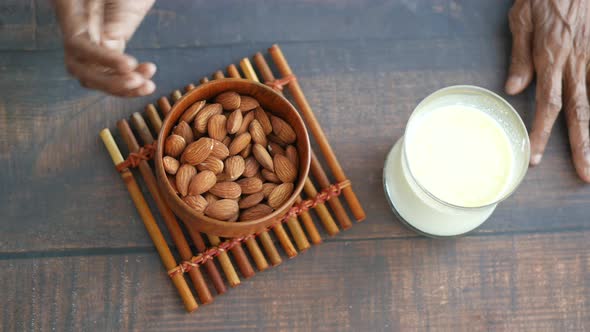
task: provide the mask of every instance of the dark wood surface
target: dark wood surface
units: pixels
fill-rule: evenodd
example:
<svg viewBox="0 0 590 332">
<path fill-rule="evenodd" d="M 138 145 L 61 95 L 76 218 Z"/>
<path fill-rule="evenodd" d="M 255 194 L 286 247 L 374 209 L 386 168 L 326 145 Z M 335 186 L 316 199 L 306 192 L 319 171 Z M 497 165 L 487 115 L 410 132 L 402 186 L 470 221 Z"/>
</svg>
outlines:
<svg viewBox="0 0 590 332">
<path fill-rule="evenodd" d="M 331 330 L 380 331 L 403 330 L 588 330 L 590 326 L 590 187 L 578 180 L 572 167 L 564 122 L 559 119 L 541 166 L 530 170 L 520 189 L 477 232 L 457 240 L 433 240 L 420 237 L 402 227 L 389 209 L 382 190 L 381 170 L 386 153 L 401 135 L 410 112 L 421 99 L 437 88 L 453 84 L 476 84 L 501 93 L 511 47 L 506 16 L 511 1 L 159 1 L 139 29 L 129 48 L 136 57 L 158 63 L 156 95 L 132 100 L 111 97 L 83 89 L 65 73 L 58 31 L 49 1 L 8 1 L 0 5 L 0 254 L 1 329 L 7 331 L 44 330 L 70 331 L 139 330 Z M 367 221 L 264 273 L 260 273 L 191 315 L 185 313 L 122 183 L 97 135 L 99 130 L 143 108 L 145 103 L 266 47 L 279 42 L 367 212 Z M 535 105 L 531 88 L 520 96 L 507 98 L 530 125 Z"/>
</svg>

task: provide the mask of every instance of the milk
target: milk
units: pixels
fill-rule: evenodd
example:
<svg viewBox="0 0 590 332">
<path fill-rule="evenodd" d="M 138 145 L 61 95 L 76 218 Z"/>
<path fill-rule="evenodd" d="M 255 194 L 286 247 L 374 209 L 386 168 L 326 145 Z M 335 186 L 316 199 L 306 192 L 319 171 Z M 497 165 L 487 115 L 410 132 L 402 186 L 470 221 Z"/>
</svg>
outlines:
<svg viewBox="0 0 590 332">
<path fill-rule="evenodd" d="M 383 172 L 383 177 L 385 192 L 391 206 L 400 221 L 417 232 L 434 237 L 445 237 L 465 234 L 477 228 L 490 217 L 499 202 L 507 198 L 521 182 L 528 168 L 530 149 L 527 131 L 518 114 L 505 100 L 490 91 L 472 86 L 454 86 L 439 90 L 426 98 L 416 107 L 407 125 L 405 135 L 398 140 L 387 156 Z"/>
<path fill-rule="evenodd" d="M 453 105 L 435 109 L 416 119 L 413 129 L 406 134 L 406 153 L 411 173 L 419 184 L 434 196 L 447 203 L 464 207 L 475 207 L 487 205 L 498 200 L 506 190 L 511 178 L 513 160 L 511 147 L 507 135 L 497 122 L 485 113 L 471 107 L 460 105 Z"/>
</svg>

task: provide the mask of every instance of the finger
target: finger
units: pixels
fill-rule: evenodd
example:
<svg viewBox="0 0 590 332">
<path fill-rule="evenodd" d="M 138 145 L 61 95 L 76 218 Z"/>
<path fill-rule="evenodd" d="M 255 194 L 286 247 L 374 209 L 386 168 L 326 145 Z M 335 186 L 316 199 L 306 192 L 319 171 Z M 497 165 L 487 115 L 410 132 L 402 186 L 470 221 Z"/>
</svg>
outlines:
<svg viewBox="0 0 590 332">
<path fill-rule="evenodd" d="M 144 63 L 139 64 L 135 71 L 142 75 L 143 77 L 147 79 L 151 79 L 154 75 L 156 72 L 157 68 L 155 64 L 148 62 Z"/>
<path fill-rule="evenodd" d="M 545 66 L 545 68 L 537 68 L 537 76 L 538 74 L 536 93 L 536 111 L 531 133 L 530 132 L 531 154 L 530 164 L 534 166 L 540 163 L 553 126 L 561 108 L 562 80 L 562 72 L 560 67 L 555 66 Z"/>
<path fill-rule="evenodd" d="M 586 69 L 583 61 L 576 61 L 575 57 L 571 56 L 564 70 L 564 95 L 564 111 L 565 111 L 569 137 L 574 166 L 580 178 L 586 182 L 590 182 L 590 139 L 589 135 L 590 123 L 590 106 L 588 100 L 586 81 Z"/>
<path fill-rule="evenodd" d="M 143 85 L 138 88 L 129 91 L 124 95 L 122 96 L 129 97 L 134 97 L 145 96 L 151 94 L 155 91 L 156 87 L 153 81 L 149 80 L 143 84 Z"/>
<path fill-rule="evenodd" d="M 74 76 L 78 78 L 83 86 L 88 88 L 101 90 L 110 94 L 122 96 L 129 92 L 142 86 L 147 80 L 140 74 L 136 72 L 124 73 L 126 74 L 111 73 L 104 71 L 99 68 L 78 62 L 74 59 L 69 58 L 66 63 L 69 72 Z"/>
<path fill-rule="evenodd" d="M 506 82 L 505 89 L 507 93 L 513 95 L 521 92 L 529 85 L 533 78 L 534 68 L 532 58 L 532 23 L 530 3 L 528 0 L 517 0 L 511 9 L 509 15 L 509 21 L 513 39 L 512 52 L 508 78 Z"/>
<path fill-rule="evenodd" d="M 137 60 L 133 57 L 101 46 L 93 43 L 84 35 L 80 35 L 72 38 L 66 43 L 66 48 L 69 54 L 77 58 L 79 61 L 89 63 L 94 63 L 107 68 L 110 68 L 120 73 L 125 73 L 133 71 L 137 66 Z"/>
</svg>

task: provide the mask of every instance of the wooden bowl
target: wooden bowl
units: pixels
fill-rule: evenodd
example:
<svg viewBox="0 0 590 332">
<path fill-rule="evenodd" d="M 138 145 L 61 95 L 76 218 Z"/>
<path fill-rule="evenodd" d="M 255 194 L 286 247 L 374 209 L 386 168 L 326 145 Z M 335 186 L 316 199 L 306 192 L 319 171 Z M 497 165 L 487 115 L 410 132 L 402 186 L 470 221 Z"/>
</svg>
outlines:
<svg viewBox="0 0 590 332">
<path fill-rule="evenodd" d="M 155 159 L 155 167 L 160 191 L 175 214 L 182 219 L 186 226 L 203 233 L 227 237 L 236 237 L 249 235 L 263 230 L 280 219 L 292 206 L 302 190 L 310 169 L 310 144 L 308 134 L 302 119 L 290 102 L 267 86 L 244 79 L 219 79 L 201 85 L 187 93 L 174 104 L 170 112 L 165 118 L 158 138 Z M 190 208 L 175 192 L 169 183 L 163 165 L 164 141 L 170 134 L 183 112 L 195 102 L 203 99 L 210 100 L 219 94 L 226 91 L 234 91 L 242 95 L 249 95 L 256 99 L 265 110 L 283 119 L 292 126 L 297 136 L 296 146 L 299 158 L 298 178 L 292 195 L 285 203 L 268 216 L 254 220 L 235 222 L 222 221 L 208 217 Z"/>
</svg>

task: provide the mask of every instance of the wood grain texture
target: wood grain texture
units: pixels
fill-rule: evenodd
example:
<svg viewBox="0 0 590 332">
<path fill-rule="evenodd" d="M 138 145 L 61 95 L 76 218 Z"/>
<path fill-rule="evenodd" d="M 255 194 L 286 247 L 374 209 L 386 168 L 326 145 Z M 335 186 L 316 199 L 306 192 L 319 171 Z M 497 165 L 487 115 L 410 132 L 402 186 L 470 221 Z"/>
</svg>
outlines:
<svg viewBox="0 0 590 332">
<path fill-rule="evenodd" d="M 435 38 L 475 36 L 489 36 L 508 31 L 506 13 L 511 4 L 511 0 L 491 1 L 451 1 L 447 0 L 389 1 L 360 0 L 354 1 L 332 1 L 328 0 L 248 1 L 222 0 L 218 1 L 196 0 L 170 0 L 156 2 L 128 46 L 133 49 L 204 46 L 236 44 L 285 42 L 373 39 L 396 39 Z M 0 49 L 12 50 L 33 49 L 55 49 L 61 47 L 60 34 L 50 1 L 26 1 L 10 0 L 0 7 L 0 43 Z M 223 24 L 219 24 L 219 15 L 223 15 Z M 187 30 L 187 25 L 196 28 Z"/>
<path fill-rule="evenodd" d="M 206 330 L 221 331 L 253 330 L 384 331 L 398 330 L 505 331 L 588 330 L 590 324 L 590 224 L 588 220 L 590 188 L 577 179 L 572 166 L 564 120 L 558 120 L 541 165 L 531 170 L 515 195 L 502 204 L 486 224 L 468 237 L 442 241 L 421 238 L 399 225 L 383 197 L 381 173 L 386 153 L 401 135 L 414 105 L 434 90 L 451 84 L 475 84 L 501 93 L 507 69 L 510 46 L 506 15 L 512 1 L 451 1 L 447 0 L 343 1 L 314 0 L 294 1 L 158 1 L 129 44 L 129 51 L 141 61 L 152 60 L 160 67 L 155 79 L 158 89 L 153 96 L 135 99 L 115 98 L 81 88 L 64 70 L 61 43 L 50 1 L 4 1 L 0 5 L 0 276 L 0 331 Z M 97 135 L 100 129 L 108 127 L 171 92 L 268 47 L 278 41 L 367 213 L 367 221 L 331 238 L 322 234 L 325 243 L 250 279 L 192 315 L 185 314 L 132 203 Z M 530 126 L 535 98 L 531 88 L 522 95 L 508 98 Z M 225 24 L 212 24 L 222 15 Z"/>
<path fill-rule="evenodd" d="M 259 275 L 191 315 L 185 314 L 164 271 L 160 270 L 156 253 L 149 252 L 89 257 L 83 256 L 6 260 L 0 261 L 0 291 L 3 295 L 2 330 L 42 330 L 77 331 L 85 330 L 190 331 L 198 330 L 209 331 L 261 330 L 284 331 L 380 331 L 425 330 L 474 331 L 498 330 L 513 331 L 523 330 L 546 331 L 584 330 L 590 324 L 589 287 L 587 276 L 590 269 L 590 231 L 552 234 L 487 236 L 475 236 L 454 241 L 442 241 L 427 239 L 392 239 L 333 242 L 314 248 L 297 258 Z"/>
</svg>

